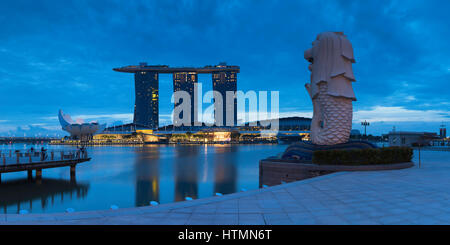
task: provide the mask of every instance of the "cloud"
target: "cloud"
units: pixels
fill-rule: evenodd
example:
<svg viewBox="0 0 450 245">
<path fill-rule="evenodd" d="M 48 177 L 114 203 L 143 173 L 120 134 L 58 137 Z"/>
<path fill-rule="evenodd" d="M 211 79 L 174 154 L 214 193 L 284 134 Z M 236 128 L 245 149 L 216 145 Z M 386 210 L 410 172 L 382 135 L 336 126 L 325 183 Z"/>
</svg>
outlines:
<svg viewBox="0 0 450 245">
<path fill-rule="evenodd" d="M 68 135 L 67 133 L 61 130 L 61 126 L 42 124 L 36 124 L 24 126 L 18 126 L 10 125 L 2 126 L 0 129 L 0 134 L 3 136 L 19 136 L 17 137 L 26 136 L 46 136 L 57 137 L 61 136 Z"/>
<path fill-rule="evenodd" d="M 118 1 L 69 1 L 48 0 L 38 1 L 17 0 L 0 6 L 3 23 L 0 35 L 0 69 L 2 117 L 10 121 L 11 126 L 37 124 L 43 115 L 51 115 L 60 108 L 75 112 L 87 120 L 121 121 L 128 122 L 132 121 L 132 113 L 134 100 L 134 83 L 132 75 L 113 72 L 111 68 L 146 61 L 150 64 L 167 64 L 171 66 L 201 66 L 224 61 L 241 66 L 241 72 L 238 76 L 238 90 L 280 90 L 280 110 L 287 115 L 310 115 L 311 103 L 303 85 L 309 78 L 307 63 L 302 57 L 303 50 L 308 49 L 318 33 L 329 30 L 343 30 L 352 42 L 357 62 L 354 66 L 356 81 L 354 86 L 359 108 L 365 108 L 356 118 L 369 117 L 377 121 L 376 113 L 381 113 L 379 118 L 387 119 L 416 120 L 422 116 L 427 120 L 440 120 L 446 118 L 450 93 L 442 92 L 450 80 L 449 47 L 450 30 L 447 26 L 450 18 L 447 12 L 450 6 L 449 1 L 336 1 L 332 0 L 314 1 L 254 1 L 174 0 Z M 160 95 L 173 89 L 171 78 L 160 80 Z M 169 115 L 173 105 L 169 103 L 160 103 L 160 112 Z M 170 117 L 161 115 L 161 123 L 168 123 Z M 166 98 L 160 96 L 160 102 Z"/>
<path fill-rule="evenodd" d="M 353 121 L 358 122 L 365 120 L 372 122 L 431 122 L 450 121 L 450 111 L 446 110 L 415 110 L 407 109 L 400 106 L 396 107 L 376 106 L 368 110 L 359 110 L 354 112 L 354 116 Z"/>
</svg>

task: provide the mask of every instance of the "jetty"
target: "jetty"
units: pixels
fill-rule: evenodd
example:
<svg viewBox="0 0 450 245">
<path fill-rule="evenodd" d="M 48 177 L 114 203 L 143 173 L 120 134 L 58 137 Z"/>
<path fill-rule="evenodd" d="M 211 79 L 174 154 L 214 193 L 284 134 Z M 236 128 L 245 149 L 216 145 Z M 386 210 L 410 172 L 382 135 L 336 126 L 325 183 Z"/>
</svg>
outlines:
<svg viewBox="0 0 450 245">
<path fill-rule="evenodd" d="M 42 151 L 36 151 L 28 150 L 24 151 L 16 150 L 8 150 L 5 152 L 0 152 L 0 183 L 1 181 L 1 175 L 4 173 L 27 171 L 28 173 L 28 179 L 33 179 L 33 171 L 35 171 L 36 180 L 42 180 L 42 170 L 50 168 L 66 167 L 70 166 L 70 175 L 71 179 L 75 179 L 76 169 L 76 165 L 83 162 L 89 161 L 91 158 L 88 156 L 87 151 L 81 149 L 73 151 L 51 151 L 48 154 L 46 150 Z"/>
</svg>

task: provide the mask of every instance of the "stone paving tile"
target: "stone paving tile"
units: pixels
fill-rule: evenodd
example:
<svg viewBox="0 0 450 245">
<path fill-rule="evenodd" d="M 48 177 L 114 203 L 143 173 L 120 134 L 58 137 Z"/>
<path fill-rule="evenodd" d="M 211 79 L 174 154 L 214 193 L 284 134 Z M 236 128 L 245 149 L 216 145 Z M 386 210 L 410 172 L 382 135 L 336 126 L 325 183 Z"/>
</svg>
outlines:
<svg viewBox="0 0 450 245">
<path fill-rule="evenodd" d="M 92 219 L 101 218 L 105 216 L 101 214 L 103 213 L 95 212 L 81 212 L 73 214 L 59 215 L 54 216 L 55 219 L 58 220 L 71 220 L 88 219 Z"/>
<path fill-rule="evenodd" d="M 326 215 L 324 216 L 315 216 L 316 224 L 321 225 L 348 225 L 349 223 L 345 220 L 339 216 L 335 215 Z"/>
<path fill-rule="evenodd" d="M 10 222 L 21 221 L 52 221 L 56 220 L 55 216 L 46 214 L 7 214 L 6 217 L 6 221 Z"/>
<path fill-rule="evenodd" d="M 239 224 L 240 225 L 263 225 L 266 223 L 262 214 L 239 214 L 238 218 Z"/>
<path fill-rule="evenodd" d="M 163 212 L 159 212 L 145 213 L 139 216 L 140 217 L 155 218 L 155 219 L 160 218 L 164 218 L 168 216 L 170 216 L 168 215 L 172 213 L 171 212 L 165 211 Z"/>
<path fill-rule="evenodd" d="M 238 214 L 219 214 L 215 216 L 214 215 L 213 224 L 214 225 L 238 225 L 239 223 L 239 218 Z"/>
<path fill-rule="evenodd" d="M 241 214 L 241 213 L 248 214 L 256 214 L 263 213 L 263 211 L 261 209 L 257 208 L 239 208 L 238 213 Z"/>
<path fill-rule="evenodd" d="M 179 213 L 187 213 L 189 214 L 194 212 L 195 208 L 191 207 L 187 207 L 185 208 L 174 209 L 170 212 Z"/>
<path fill-rule="evenodd" d="M 157 225 L 186 225 L 188 223 L 188 219 L 170 219 L 164 218 L 166 219 L 161 219 Z"/>
<path fill-rule="evenodd" d="M 348 224 L 351 225 L 380 225 L 382 224 L 377 221 L 372 219 L 361 219 L 357 220 L 354 220 L 348 221 Z"/>
<path fill-rule="evenodd" d="M 207 208 L 195 209 L 193 213 L 194 214 L 214 214 L 218 213 L 217 209 L 214 207 L 208 208 L 210 207 L 205 207 Z"/>
<path fill-rule="evenodd" d="M 390 215 L 382 217 L 378 218 L 376 218 L 374 219 L 382 224 L 387 224 L 385 225 L 394 224 L 398 224 L 404 222 L 405 222 L 405 217 L 401 215 Z"/>
<path fill-rule="evenodd" d="M 266 222 L 266 225 L 294 225 L 294 222 L 292 220 L 288 219 L 281 219 L 279 220 L 274 220 L 270 222 Z"/>
<path fill-rule="evenodd" d="M 304 215 L 288 214 L 288 215 L 290 219 L 294 225 L 316 225 L 317 223 L 315 217 L 311 215 Z"/>
<path fill-rule="evenodd" d="M 189 219 L 193 216 L 197 217 L 201 216 L 210 217 L 211 215 L 202 214 L 200 215 L 195 214 L 191 213 L 168 213 L 164 218 L 168 219 L 172 219 L 179 220 L 177 219 L 185 220 Z"/>
<path fill-rule="evenodd" d="M 263 214 L 264 219 L 266 224 L 271 225 L 276 225 L 289 224 L 293 223 L 292 221 L 286 213 L 271 213 L 267 214 Z"/>
<path fill-rule="evenodd" d="M 108 222 L 109 221 L 108 218 L 101 218 L 97 219 L 88 219 L 70 220 L 64 220 L 64 224 L 67 225 L 113 225 Z M 58 220 L 56 224 L 62 224 Z"/>
</svg>

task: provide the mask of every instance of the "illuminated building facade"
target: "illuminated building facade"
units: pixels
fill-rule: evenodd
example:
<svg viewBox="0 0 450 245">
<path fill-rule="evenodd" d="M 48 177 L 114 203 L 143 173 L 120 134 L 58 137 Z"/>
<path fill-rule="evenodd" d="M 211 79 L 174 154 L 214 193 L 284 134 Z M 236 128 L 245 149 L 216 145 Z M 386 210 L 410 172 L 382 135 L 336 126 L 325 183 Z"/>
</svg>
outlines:
<svg viewBox="0 0 450 245">
<path fill-rule="evenodd" d="M 166 65 L 148 65 L 144 62 L 139 65 L 133 65 L 112 69 L 115 71 L 135 74 L 135 87 L 136 101 L 134 111 L 134 118 L 133 123 L 136 125 L 144 125 L 155 130 L 159 125 L 158 114 L 158 102 L 159 98 L 158 87 L 159 74 L 173 74 L 174 87 L 174 91 L 187 91 L 191 96 L 191 123 L 197 122 L 197 116 L 194 109 L 198 107 L 194 92 L 194 87 L 198 80 L 198 74 L 212 74 L 213 80 L 213 88 L 223 95 L 223 122 L 215 125 L 226 125 L 226 114 L 227 110 L 226 105 L 226 91 L 231 91 L 236 92 L 237 88 L 237 75 L 240 71 L 240 66 L 231 66 L 221 63 L 215 66 L 193 67 L 170 67 Z M 234 125 L 229 126 L 235 126 L 237 121 L 237 101 L 234 97 L 230 107 L 234 109 Z"/>
<path fill-rule="evenodd" d="M 236 96 L 237 86 L 237 72 L 233 71 L 218 71 L 212 73 L 213 86 L 213 90 L 219 92 L 222 98 L 222 105 L 215 103 L 215 113 L 222 111 L 223 118 L 222 122 L 218 121 L 214 122 L 216 126 L 237 126 L 237 100 Z M 227 98 L 227 91 L 233 92 L 233 98 Z M 225 63 L 222 63 L 215 67 L 223 68 L 227 67 Z M 227 117 L 231 116 L 234 118 L 228 118 L 229 122 L 227 124 Z M 216 98 L 214 102 L 217 102 Z M 230 122 L 233 125 L 229 125 Z"/>
<path fill-rule="evenodd" d="M 198 122 L 198 116 L 196 112 L 198 104 L 197 100 L 197 96 L 195 96 L 194 91 L 195 84 L 198 82 L 198 74 L 195 72 L 177 72 L 173 74 L 173 83 L 174 93 L 180 91 L 184 91 L 188 93 L 190 97 L 191 111 L 190 120 L 190 125 L 185 126 L 194 126 L 194 122 Z M 178 98 L 175 98 L 175 102 L 174 107 L 176 107 L 184 102 L 182 98 L 177 102 Z M 178 117 L 183 120 L 184 116 L 182 111 Z M 179 125 L 179 122 L 174 121 L 174 125 Z M 174 115 L 174 120 L 176 118 Z"/>
<path fill-rule="evenodd" d="M 159 108 L 158 77 L 159 74 L 156 72 L 151 72 L 141 71 L 135 73 L 135 99 L 134 116 L 133 123 L 135 124 L 144 125 L 150 128 L 158 128 L 159 124 L 159 117 L 158 108 Z"/>
<path fill-rule="evenodd" d="M 440 138 L 446 138 L 446 129 L 445 125 L 441 125 L 440 128 Z"/>
</svg>

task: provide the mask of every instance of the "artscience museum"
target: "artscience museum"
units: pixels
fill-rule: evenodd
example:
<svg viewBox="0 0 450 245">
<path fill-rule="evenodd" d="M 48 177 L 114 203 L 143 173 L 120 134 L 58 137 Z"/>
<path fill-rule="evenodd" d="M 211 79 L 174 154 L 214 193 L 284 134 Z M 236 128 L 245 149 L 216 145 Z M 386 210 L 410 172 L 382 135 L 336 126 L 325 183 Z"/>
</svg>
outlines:
<svg viewBox="0 0 450 245">
<path fill-rule="evenodd" d="M 63 130 L 69 132 L 72 139 L 87 141 L 92 139 L 94 134 L 101 132 L 106 128 L 106 124 L 100 124 L 95 121 L 89 122 L 91 123 L 86 123 L 80 118 L 74 121 L 68 114 L 64 114 L 62 110 L 59 110 L 58 116 L 61 126 Z"/>
</svg>

